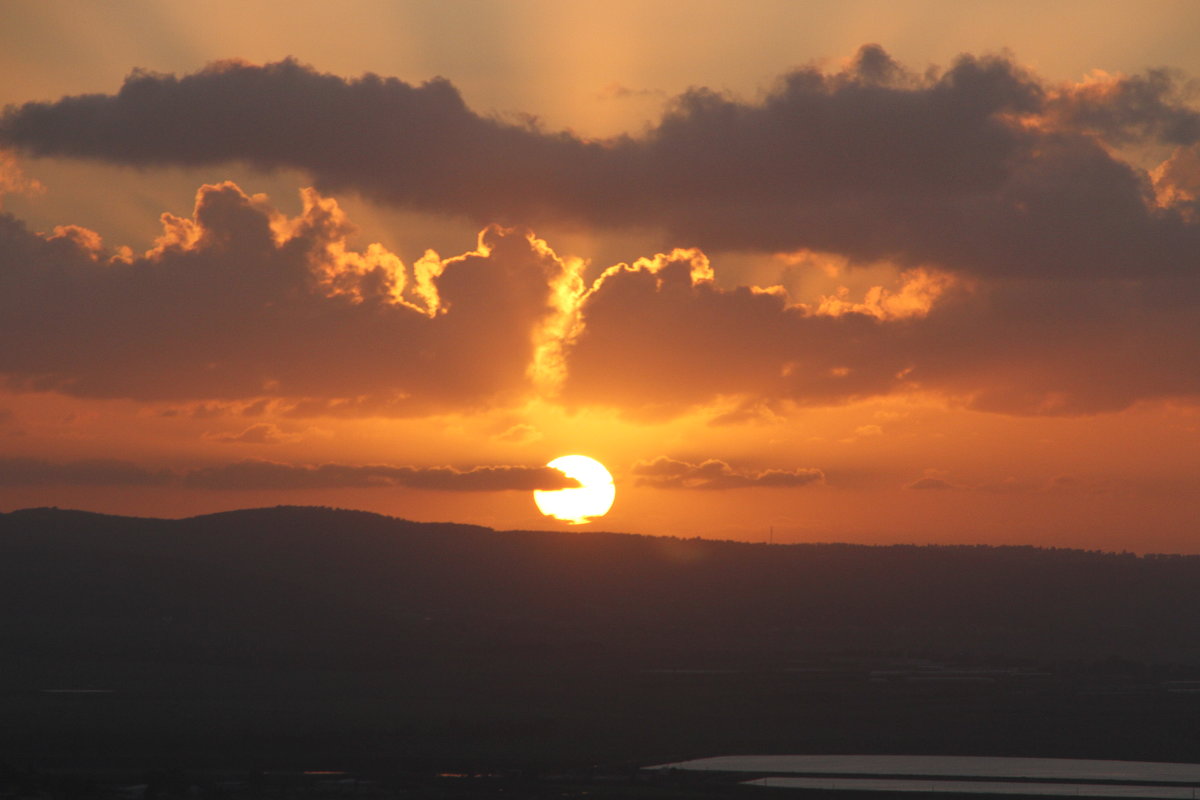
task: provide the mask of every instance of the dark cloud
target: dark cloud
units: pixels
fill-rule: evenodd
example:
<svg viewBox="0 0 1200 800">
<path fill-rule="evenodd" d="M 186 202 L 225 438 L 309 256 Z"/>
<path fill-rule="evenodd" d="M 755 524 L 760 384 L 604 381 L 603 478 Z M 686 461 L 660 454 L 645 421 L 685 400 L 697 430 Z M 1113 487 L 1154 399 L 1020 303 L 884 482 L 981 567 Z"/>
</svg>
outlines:
<svg viewBox="0 0 1200 800">
<path fill-rule="evenodd" d="M 123 461 L 108 459 L 93 459 L 56 463 L 34 458 L 0 458 L 0 486 L 68 485 L 75 486 L 162 486 L 171 482 L 174 478 L 169 471 L 148 468 Z"/>
<path fill-rule="evenodd" d="M 567 275 L 562 261 L 523 232 L 492 227 L 482 233 L 478 250 L 442 261 L 431 255 L 410 269 L 377 244 L 359 253 L 345 246 L 352 228 L 334 202 L 307 191 L 303 215 L 288 221 L 259 197 L 249 197 L 231 183 L 201 188 L 192 220 L 164 215 L 164 235 L 147 255 L 127 258 L 104 251 L 95 234 L 78 228 L 61 228 L 51 237 L 31 233 L 13 218 L 0 216 L 0 370 L 16 389 L 54 390 L 81 396 L 124 397 L 146 400 L 289 398 L 296 402 L 384 405 L 393 414 L 478 406 L 530 388 L 526 370 L 535 353 L 537 330 L 554 313 L 553 288 Z M 218 404 L 196 406 L 195 417 L 228 412 Z"/>
<path fill-rule="evenodd" d="M 308 489 L 398 487 L 443 491 L 530 491 L 538 489 L 578 488 L 578 482 L 549 467 L 486 466 L 463 470 L 447 467 L 418 467 L 374 465 L 365 466 L 334 464 L 302 466 L 255 460 L 248 460 L 232 464 L 191 470 L 183 476 L 183 485 L 194 488 L 230 490 L 245 489 Z"/>
<path fill-rule="evenodd" d="M 749 398 L 751 405 L 779 401 L 818 405 L 912 391 L 933 391 L 976 409 L 1008 413 L 1069 415 L 1118 410 L 1145 398 L 1200 395 L 1200 373 L 1189 366 L 1200 360 L 1200 319 L 1193 307 L 1200 298 L 1200 281 L 1153 282 L 1010 280 L 964 284 L 922 272 L 909 273 L 891 294 L 877 293 L 873 303 L 832 302 L 816 307 L 795 304 L 784 292 L 718 286 L 707 260 L 698 251 L 679 251 L 608 270 L 583 299 L 577 332 L 565 349 L 568 369 L 562 397 L 571 405 L 605 404 L 650 417 L 668 416 L 724 398 Z"/>
<path fill-rule="evenodd" d="M 707 256 L 693 248 L 611 267 L 585 289 L 576 268 L 526 231 L 488 227 L 476 251 L 405 265 L 377 245 L 357 253 L 344 243 L 350 226 L 333 202 L 308 191 L 304 213 L 291 221 L 231 184 L 202 187 L 193 220 L 166 216 L 164 237 L 143 257 L 114 256 L 83 228 L 61 228 L 49 236 L 31 233 L 13 219 L 0 217 L 0 373 L 16 390 L 54 390 L 71 395 L 193 401 L 188 414 L 200 419 L 271 412 L 284 418 L 406 416 L 519 402 L 538 391 L 572 406 L 607 405 L 644 418 L 660 418 L 725 399 L 740 409 L 719 421 L 733 422 L 785 413 L 787 404 L 819 405 L 910 391 L 934 392 L 981 410 L 1027 414 L 1078 414 L 1121 409 L 1141 399 L 1200 394 L 1200 314 L 1200 277 L 1133 281 L 1026 278 L 964 279 L 929 269 L 915 269 L 860 300 L 837 296 L 813 305 L 798 304 L 782 290 L 719 286 Z M 281 436 L 266 420 L 226 439 L 267 443 Z"/>
<path fill-rule="evenodd" d="M 488 226 L 474 252 L 407 265 L 378 245 L 356 252 L 346 244 L 352 227 L 333 201 L 306 190 L 303 213 L 290 221 L 230 183 L 201 188 L 192 219 L 164 216 L 164 237 L 142 257 L 113 254 L 85 229 L 67 226 L 46 237 L 0 215 L 0 373 L 13 389 L 148 400 L 204 401 L 193 414 L 401 416 L 519 403 L 537 391 L 571 406 L 606 405 L 649 419 L 721 401 L 719 424 L 769 418 L 796 404 L 818 405 L 919 390 L 977 409 L 1019 414 L 1083 414 L 1123 409 L 1143 399 L 1200 395 L 1200 145 L 1186 80 L 1163 70 L 1051 87 L 1004 57 L 962 57 L 948 69 L 914 75 L 876 46 L 867 46 L 841 73 L 795 70 L 753 104 L 699 88 L 675 99 L 659 123 L 642 135 L 598 143 L 478 116 L 445 80 L 415 86 L 371 76 L 349 81 L 289 61 L 269 65 L 221 64 L 182 78 L 135 72 L 119 92 L 10 108 L 0 122 L 0 138 L 28 152 L 87 157 L 141 165 L 237 161 L 308 169 L 320 184 L 414 207 L 524 223 L 548 220 L 663 228 L 676 241 L 761 250 L 806 247 L 860 259 L 884 259 L 907 272 L 863 301 L 835 297 L 805 306 L 781 290 L 719 286 L 703 252 L 687 248 L 611 268 L 585 290 L 577 269 L 523 229 Z M 1116 154 L 1150 144 L 1180 147 L 1152 176 Z M 235 435 L 266 442 L 272 430 L 266 422 Z"/>
<path fill-rule="evenodd" d="M 865 315 L 818 316 L 790 303 L 785 294 L 742 287 L 728 290 L 717 287 L 707 260 L 699 251 L 679 251 L 607 270 L 584 301 L 581 310 L 581 329 L 567 348 L 568 374 L 563 397 L 570 403 L 596 403 L 641 410 L 645 415 L 674 415 L 682 406 L 707 404 L 717 397 L 793 398 L 820 403 L 860 395 L 888 393 L 905 385 L 896 376 L 909 365 L 906 346 L 886 344 L 889 338 L 876 319 Z M 839 369 L 852 365 L 854 370 L 843 374 Z M 885 331 L 903 335 L 903 329 Z"/>
<path fill-rule="evenodd" d="M 579 487 L 578 482 L 549 467 L 485 466 L 470 468 L 330 464 L 314 465 L 294 465 L 258 460 L 250 460 L 210 467 L 196 468 L 179 473 L 116 460 L 100 459 L 58 463 L 32 458 L 2 458 L 0 462 L 0 486 L 67 485 L 112 486 L 171 486 L 215 490 L 260 490 L 398 487 L 429 490 L 474 492 L 550 490 Z"/>
<path fill-rule="evenodd" d="M 1200 114 L 1191 105 L 1196 95 L 1195 88 L 1182 73 L 1159 68 L 1135 76 L 1111 76 L 1100 74 L 1080 84 L 1052 93 L 1047 104 L 1047 112 L 1051 118 L 1070 127 L 1095 133 L 1114 143 L 1155 141 L 1176 145 L 1189 145 L 1200 141 Z"/>
<path fill-rule="evenodd" d="M 116 95 L 88 95 L 9 108 L 0 122 L 0 141 L 35 155 L 76 156 L 136 165 L 248 162 L 264 168 L 293 167 L 307 170 L 323 190 L 355 190 L 374 199 L 428 211 L 470 215 L 482 222 L 537 224 L 548 221 L 660 228 L 675 242 L 717 249 L 779 250 L 808 248 L 986 275 L 1065 276 L 1175 276 L 1190 272 L 1200 249 L 1200 226 L 1177 208 L 1155 206 L 1146 172 L 1115 157 L 1105 143 L 1195 142 L 1199 127 L 1181 78 L 1162 71 L 1073 87 L 1049 86 L 1004 56 L 961 56 L 947 69 L 913 76 L 878 47 L 869 44 L 844 71 L 829 75 L 811 67 L 786 74 L 759 102 L 746 102 L 700 87 L 674 99 L 662 119 L 644 134 L 597 142 L 480 116 L 467 108 L 455 88 L 441 78 L 418 86 L 372 75 L 346 80 L 288 60 L 262 66 L 225 62 L 182 77 L 135 71 Z"/>
<path fill-rule="evenodd" d="M 723 490 L 755 487 L 774 488 L 793 488 L 823 482 L 825 474 L 817 469 L 738 471 L 723 461 L 711 459 L 695 464 L 663 457 L 636 463 L 631 471 L 636 478 L 636 485 L 668 489 Z"/>
<path fill-rule="evenodd" d="M 1078 414 L 1121 409 L 1141 399 L 1200 394 L 1199 277 L 1134 281 L 1030 278 L 960 279 L 953 274 L 917 268 L 860 300 L 837 296 L 813 305 L 798 304 L 781 289 L 722 288 L 702 251 L 683 249 L 610 268 L 586 289 L 573 266 L 525 231 L 488 227 L 477 251 L 405 265 L 377 245 L 357 253 L 344 244 L 350 225 L 333 202 L 309 191 L 304 212 L 290 221 L 231 184 L 202 187 L 193 220 L 165 216 L 165 234 L 143 257 L 114 256 L 83 228 L 62 228 L 50 236 L 30 233 L 12 218 L 0 218 L 0 372 L 11 388 L 147 400 L 191 400 L 190 415 L 202 419 L 271 412 L 284 418 L 402 416 L 505 404 L 541 391 L 572 406 L 607 405 L 644 418 L 662 418 L 723 399 L 739 408 L 719 421 L 743 421 L 786 413 L 787 404 L 818 405 L 912 391 L 934 392 L 981 410 L 1027 414 Z M 267 443 L 281 436 L 266 420 L 226 439 Z"/>
<path fill-rule="evenodd" d="M 905 488 L 913 490 L 951 490 L 961 488 L 944 479 L 936 477 L 925 476 L 909 484 Z"/>
</svg>

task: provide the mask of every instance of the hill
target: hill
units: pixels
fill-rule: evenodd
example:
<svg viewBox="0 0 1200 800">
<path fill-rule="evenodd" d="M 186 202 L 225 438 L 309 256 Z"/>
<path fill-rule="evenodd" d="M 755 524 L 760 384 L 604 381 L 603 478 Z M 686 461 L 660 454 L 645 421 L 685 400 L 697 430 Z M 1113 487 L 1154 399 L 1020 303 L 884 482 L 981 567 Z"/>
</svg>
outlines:
<svg viewBox="0 0 1200 800">
<path fill-rule="evenodd" d="M 37 508 L 0 515 L 1 716 L 11 722 L 0 746 L 25 758 L 139 763 L 167 759 L 218 764 L 414 759 L 504 763 L 652 763 L 729 752 L 918 752 L 1184 759 L 1196 748 L 1196 696 L 1179 693 L 1200 676 L 1200 559 L 1015 547 L 769 545 L 600 533 L 496 531 L 478 526 L 420 523 L 354 511 L 282 506 L 166 521 Z"/>
</svg>

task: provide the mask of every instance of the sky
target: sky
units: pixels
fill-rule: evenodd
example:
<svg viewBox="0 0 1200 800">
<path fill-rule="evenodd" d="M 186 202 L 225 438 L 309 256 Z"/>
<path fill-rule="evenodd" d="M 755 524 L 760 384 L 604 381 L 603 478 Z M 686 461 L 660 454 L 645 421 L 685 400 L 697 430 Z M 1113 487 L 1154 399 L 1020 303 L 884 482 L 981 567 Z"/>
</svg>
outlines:
<svg viewBox="0 0 1200 800">
<path fill-rule="evenodd" d="M 0 41 L 0 510 L 46 505 L 168 518 L 278 503 L 358 508 L 420 520 L 784 542 L 1018 544 L 1200 554 L 1200 57 L 1200 8 L 1191 2 L 621 2 L 130 2 L 115 4 L 4 0 Z M 546 462 L 574 452 L 603 461 L 617 484 L 610 514 L 570 528 L 537 512 L 531 492 L 575 485 Z"/>
</svg>

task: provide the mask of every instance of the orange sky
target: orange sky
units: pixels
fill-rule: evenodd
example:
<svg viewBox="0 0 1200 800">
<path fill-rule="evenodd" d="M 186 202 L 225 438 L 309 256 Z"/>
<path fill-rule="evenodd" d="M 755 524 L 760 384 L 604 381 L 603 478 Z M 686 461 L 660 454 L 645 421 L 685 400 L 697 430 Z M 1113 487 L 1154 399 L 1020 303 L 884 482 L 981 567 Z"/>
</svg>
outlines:
<svg viewBox="0 0 1200 800">
<path fill-rule="evenodd" d="M 600 458 L 617 478 L 617 504 L 597 527 L 643 533 L 785 541 L 1005 543 L 1195 553 L 1200 504 L 1200 116 L 1188 82 L 1200 73 L 1200 11 L 1190 4 L 1043 3 L 1033 17 L 993 3 L 694 3 L 512 3 L 298 5 L 133 3 L 111 8 L 15 1 L 0 37 L 0 102 L 0 315 L 0 511 L 40 504 L 167 517 L 275 503 L 333 505 L 503 527 L 555 527 L 536 512 L 529 491 L 559 480 L 540 466 L 566 452 Z M 1080 45 L 1062 48 L 1064 25 Z"/>
</svg>

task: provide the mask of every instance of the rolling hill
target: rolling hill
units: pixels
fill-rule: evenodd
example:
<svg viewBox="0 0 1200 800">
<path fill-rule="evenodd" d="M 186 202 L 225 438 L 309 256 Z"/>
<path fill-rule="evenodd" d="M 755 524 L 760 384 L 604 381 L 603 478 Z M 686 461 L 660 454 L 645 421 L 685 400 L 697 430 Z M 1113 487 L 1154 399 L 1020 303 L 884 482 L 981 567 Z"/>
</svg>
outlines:
<svg viewBox="0 0 1200 800">
<path fill-rule="evenodd" d="M 316 758 L 345 763 L 409 758 L 510 764 L 651 763 L 730 752 L 914 752 L 1189 759 L 1200 740 L 1194 721 L 1200 695 L 1185 693 L 1200 676 L 1200 559 L 1015 547 L 771 545 L 602 533 L 499 531 L 468 525 L 418 523 L 355 511 L 280 506 L 173 520 L 120 517 L 51 508 L 0 513 L 0 675 L 4 752 L 47 762 L 311 763 Z"/>
</svg>

